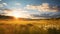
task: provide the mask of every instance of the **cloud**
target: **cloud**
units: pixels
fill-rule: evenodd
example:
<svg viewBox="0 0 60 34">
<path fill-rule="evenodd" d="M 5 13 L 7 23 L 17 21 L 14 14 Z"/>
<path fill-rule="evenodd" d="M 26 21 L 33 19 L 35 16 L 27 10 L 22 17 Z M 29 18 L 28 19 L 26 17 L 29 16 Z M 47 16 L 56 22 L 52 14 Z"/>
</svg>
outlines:
<svg viewBox="0 0 60 34">
<path fill-rule="evenodd" d="M 4 7 L 3 4 L 0 4 L 0 7 Z"/>
<path fill-rule="evenodd" d="M 2 3 L 1 5 L 0 3 L 0 8 L 8 5 L 6 4 L 8 3 Z"/>
<path fill-rule="evenodd" d="M 22 5 L 19 3 L 15 3 L 15 5 Z"/>
<path fill-rule="evenodd" d="M 44 13 L 46 12 L 42 12 L 39 14 L 29 14 L 29 12 L 25 10 L 21 9 L 15 9 L 11 10 L 9 9 L 5 9 L 3 13 L 5 13 L 1 15 L 10 16 L 14 16 L 14 14 L 19 14 L 17 15 L 21 18 L 25 18 L 36 19 L 46 19 L 55 18 L 59 18 L 60 16 L 60 12 L 50 12 Z"/>
<path fill-rule="evenodd" d="M 7 3 L 3 3 L 3 5 L 7 6 L 8 4 Z"/>
<path fill-rule="evenodd" d="M 53 13 L 55 12 L 51 13 L 52 12 L 46 13 L 34 14 L 29 14 L 28 11 L 27 11 L 20 9 L 16 9 L 12 10 L 8 9 L 6 9 L 5 8 L 4 13 L 3 15 L 8 16 L 14 16 L 13 13 L 18 14 L 18 15 L 20 18 L 24 18 L 37 19 L 46 19 L 55 18 L 59 18 L 60 16 L 60 12 L 57 12 Z"/>
<path fill-rule="evenodd" d="M 45 14 L 47 13 L 35 14 L 30 14 L 31 18 L 34 19 L 47 19 L 56 18 L 60 18 L 60 12 L 54 12 L 56 13 L 52 12 L 52 14 L 50 11 L 49 13 Z"/>
<path fill-rule="evenodd" d="M 60 10 L 60 8 L 57 7 L 59 6 L 51 6 L 47 3 L 42 3 L 41 5 L 37 6 L 32 5 L 28 5 L 24 8 L 26 9 L 33 10 L 44 11 L 52 11 L 56 12 L 56 11 L 60 11 L 59 8 Z"/>
<path fill-rule="evenodd" d="M 15 16 L 15 15 L 19 17 L 20 18 L 29 18 L 30 14 L 28 14 L 28 11 L 21 9 L 14 9 L 12 10 L 8 9 L 4 9 L 3 12 L 4 14 L 1 15 L 10 16 Z"/>
<path fill-rule="evenodd" d="M 15 14 L 19 14 L 17 15 L 22 18 L 26 18 L 37 19 L 42 19 L 55 18 L 60 17 L 60 12 L 57 11 L 60 11 L 59 8 L 60 10 L 60 6 L 51 6 L 51 5 L 47 3 L 43 3 L 39 5 L 26 5 L 26 7 L 24 7 L 25 9 L 20 8 L 16 9 L 18 8 L 11 9 L 13 10 L 7 9 L 5 9 L 4 12 L 5 14 L 3 15 L 9 16 L 13 16 L 13 12 Z M 36 12 L 40 11 L 40 13 L 36 14 L 37 13 L 31 14 L 35 11 L 32 12 L 32 11 L 29 13 L 29 10 L 35 10 L 39 10 Z M 16 5 L 20 5 L 20 3 L 16 3 Z M 3 4 L 6 5 L 6 3 Z M 28 9 L 28 10 L 24 10 L 27 9 Z M 15 10 L 15 13 L 14 12 Z"/>
<path fill-rule="evenodd" d="M 1 1 L 3 0 L 0 0 Z"/>
<path fill-rule="evenodd" d="M 3 13 L 1 9 L 0 11 L 0 14 Z"/>
</svg>

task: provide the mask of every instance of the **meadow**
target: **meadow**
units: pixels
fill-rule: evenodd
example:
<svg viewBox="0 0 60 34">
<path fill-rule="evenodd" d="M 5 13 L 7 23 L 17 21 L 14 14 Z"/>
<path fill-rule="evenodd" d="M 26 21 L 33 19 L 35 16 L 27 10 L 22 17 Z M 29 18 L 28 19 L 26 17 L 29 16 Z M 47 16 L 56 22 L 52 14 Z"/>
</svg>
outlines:
<svg viewBox="0 0 60 34">
<path fill-rule="evenodd" d="M 10 19 L 2 20 L 4 19 L 1 20 L 0 18 L 0 34 L 60 34 L 60 19 L 46 19 L 34 20 L 30 20 L 26 19 L 28 20 L 24 19 Z"/>
</svg>

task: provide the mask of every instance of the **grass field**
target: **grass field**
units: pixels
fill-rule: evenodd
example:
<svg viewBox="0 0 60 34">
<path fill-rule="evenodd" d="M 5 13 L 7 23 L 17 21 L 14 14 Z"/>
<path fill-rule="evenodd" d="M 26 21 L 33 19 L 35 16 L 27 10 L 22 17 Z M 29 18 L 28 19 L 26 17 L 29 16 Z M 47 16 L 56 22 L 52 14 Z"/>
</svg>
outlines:
<svg viewBox="0 0 60 34">
<path fill-rule="evenodd" d="M 46 19 L 42 20 L 44 19 L 36 20 L 25 20 L 21 19 L 23 20 L 17 19 L 12 19 L 8 20 L 10 19 L 6 20 L 1 20 L 0 18 L 0 34 L 60 34 L 60 19 Z"/>
</svg>

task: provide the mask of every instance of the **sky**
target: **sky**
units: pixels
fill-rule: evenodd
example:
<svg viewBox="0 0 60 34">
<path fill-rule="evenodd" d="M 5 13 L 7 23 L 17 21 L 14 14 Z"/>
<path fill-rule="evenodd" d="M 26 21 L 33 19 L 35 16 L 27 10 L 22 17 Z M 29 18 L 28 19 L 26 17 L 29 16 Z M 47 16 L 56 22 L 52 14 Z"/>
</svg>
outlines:
<svg viewBox="0 0 60 34">
<path fill-rule="evenodd" d="M 37 19 L 42 19 L 55 18 L 59 18 L 60 16 L 60 0 L 0 0 L 0 13 L 1 15 L 12 16 L 16 15 L 20 17 L 20 18 L 24 18 Z"/>
</svg>

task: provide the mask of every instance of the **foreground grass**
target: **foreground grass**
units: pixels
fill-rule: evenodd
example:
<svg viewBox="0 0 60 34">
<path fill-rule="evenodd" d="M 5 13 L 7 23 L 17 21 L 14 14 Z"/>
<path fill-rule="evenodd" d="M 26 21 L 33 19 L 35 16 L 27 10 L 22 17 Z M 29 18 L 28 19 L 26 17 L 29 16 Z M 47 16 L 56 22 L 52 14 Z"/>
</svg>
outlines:
<svg viewBox="0 0 60 34">
<path fill-rule="evenodd" d="M 60 19 L 56 20 L 0 20 L 0 34 L 60 34 Z"/>
</svg>

